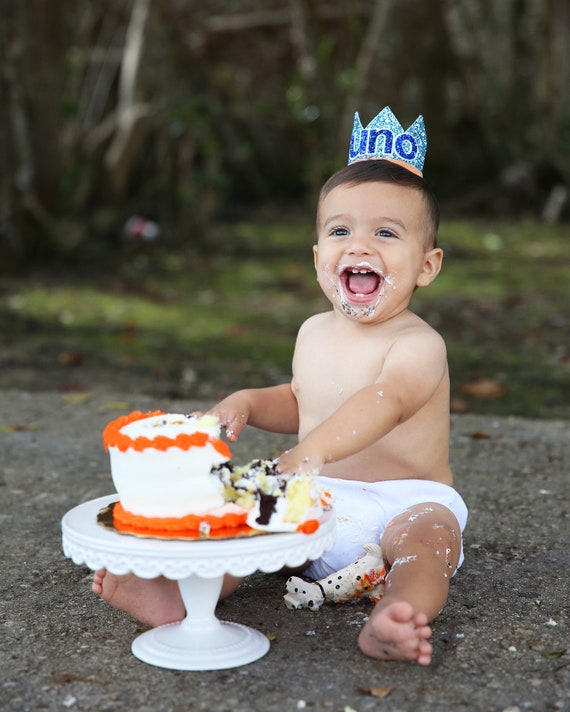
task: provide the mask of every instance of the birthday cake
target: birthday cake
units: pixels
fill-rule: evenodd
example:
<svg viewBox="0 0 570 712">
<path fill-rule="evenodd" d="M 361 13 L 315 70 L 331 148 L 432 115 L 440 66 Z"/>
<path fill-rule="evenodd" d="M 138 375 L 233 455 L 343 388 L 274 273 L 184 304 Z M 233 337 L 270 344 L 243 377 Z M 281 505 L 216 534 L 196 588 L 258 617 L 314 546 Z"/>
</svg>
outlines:
<svg viewBox="0 0 570 712">
<path fill-rule="evenodd" d="M 110 456 L 111 475 L 120 500 L 113 506 L 113 524 L 119 531 L 164 537 L 190 536 L 215 537 L 241 536 L 260 531 L 302 531 L 310 533 L 318 528 L 325 501 L 311 477 L 298 475 L 286 477 L 278 473 L 274 461 L 256 460 L 245 466 L 236 466 L 231 461 L 232 454 L 227 444 L 220 438 L 220 421 L 213 415 L 194 416 L 157 411 L 146 413 L 136 411 L 109 423 L 103 433 L 104 445 Z"/>
</svg>

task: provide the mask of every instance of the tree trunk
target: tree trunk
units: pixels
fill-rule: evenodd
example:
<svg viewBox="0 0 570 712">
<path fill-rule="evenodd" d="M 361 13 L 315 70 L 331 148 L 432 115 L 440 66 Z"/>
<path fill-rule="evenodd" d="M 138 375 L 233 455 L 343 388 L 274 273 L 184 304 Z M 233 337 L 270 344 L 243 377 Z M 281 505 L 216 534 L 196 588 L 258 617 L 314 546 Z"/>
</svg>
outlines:
<svg viewBox="0 0 570 712">
<path fill-rule="evenodd" d="M 56 208 L 61 182 L 60 128 L 62 61 L 61 12 L 60 0 L 14 0 L 17 10 L 22 53 L 19 64 L 19 73 L 23 88 L 27 117 L 28 141 L 30 145 L 33 165 L 31 187 L 40 204 L 50 213 Z"/>
<path fill-rule="evenodd" d="M 3 74 L 2 123 L 4 145 L 0 199 L 12 248 L 22 251 L 26 242 L 20 225 L 22 216 L 28 215 L 40 226 L 43 236 L 49 241 L 55 239 L 52 214 L 57 210 L 61 180 L 60 125 L 62 60 L 61 15 L 60 0 L 5 0 L 3 7 L 4 22 L 0 39 L 2 46 Z"/>
</svg>

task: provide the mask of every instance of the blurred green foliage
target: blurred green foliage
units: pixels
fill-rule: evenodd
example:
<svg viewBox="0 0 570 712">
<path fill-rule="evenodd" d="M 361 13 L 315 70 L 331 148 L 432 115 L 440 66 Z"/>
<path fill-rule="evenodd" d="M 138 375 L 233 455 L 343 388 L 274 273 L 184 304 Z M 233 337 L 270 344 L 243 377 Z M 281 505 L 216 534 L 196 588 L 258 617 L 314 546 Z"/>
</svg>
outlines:
<svg viewBox="0 0 570 712">
<path fill-rule="evenodd" d="M 209 253 L 161 251 L 158 247 L 141 245 L 125 250 L 114 271 L 106 276 L 56 279 L 44 276 L 9 281 L 0 300 L 0 314 L 11 315 L 13 337 L 30 356 L 57 344 L 54 354 L 67 350 L 84 353 L 86 370 L 91 360 L 105 363 L 109 369 L 138 368 L 153 392 L 166 391 L 188 397 L 219 396 L 235 387 L 269 385 L 288 379 L 295 336 L 300 323 L 312 313 L 330 308 L 315 281 L 312 260 L 313 226 L 307 222 L 264 222 L 220 225 L 219 249 Z M 570 301 L 566 295 L 570 277 L 570 244 L 565 229 L 531 222 L 449 222 L 443 224 L 439 238 L 446 254 L 443 271 L 429 288 L 416 291 L 411 307 L 443 334 L 448 346 L 455 407 L 479 413 L 506 413 L 535 417 L 569 417 L 570 389 Z M 496 385 L 490 394 L 469 394 L 464 387 L 482 382 Z M 190 385 L 180 386 L 190 370 L 193 374 Z"/>
</svg>

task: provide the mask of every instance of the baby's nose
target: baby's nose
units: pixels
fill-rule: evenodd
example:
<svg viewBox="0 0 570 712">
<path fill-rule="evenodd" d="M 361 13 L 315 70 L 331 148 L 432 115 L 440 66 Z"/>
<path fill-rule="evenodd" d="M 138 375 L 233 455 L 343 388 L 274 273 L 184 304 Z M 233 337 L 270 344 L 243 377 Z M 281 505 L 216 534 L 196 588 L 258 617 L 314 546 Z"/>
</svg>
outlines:
<svg viewBox="0 0 570 712">
<path fill-rule="evenodd" d="M 372 247 L 369 239 L 362 235 L 353 235 L 348 246 L 348 254 L 372 254 Z"/>
</svg>

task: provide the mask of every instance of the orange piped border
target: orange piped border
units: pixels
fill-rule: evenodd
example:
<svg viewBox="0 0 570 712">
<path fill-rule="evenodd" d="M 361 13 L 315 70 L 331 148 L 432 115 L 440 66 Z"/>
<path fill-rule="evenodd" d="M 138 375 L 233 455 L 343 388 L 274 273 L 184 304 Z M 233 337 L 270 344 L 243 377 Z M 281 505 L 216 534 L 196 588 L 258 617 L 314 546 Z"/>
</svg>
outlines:
<svg viewBox="0 0 570 712">
<path fill-rule="evenodd" d="M 199 535 L 201 525 L 206 524 L 210 527 L 209 536 L 228 536 L 229 531 L 242 533 L 251 529 L 247 524 L 247 512 L 241 513 L 229 513 L 221 517 L 190 514 L 180 518 L 172 517 L 146 517 L 134 514 L 125 510 L 121 503 L 117 502 L 113 509 L 113 523 L 117 530 L 132 533 L 151 534 L 167 538 L 185 535 Z"/>
<path fill-rule="evenodd" d="M 318 530 L 320 525 L 319 520 L 313 519 L 301 523 L 297 526 L 296 531 L 306 534 L 311 534 Z"/>
<path fill-rule="evenodd" d="M 219 454 L 230 459 L 232 454 L 227 444 L 222 440 L 209 437 L 206 433 L 198 432 L 191 434 L 180 434 L 174 438 L 169 438 L 165 436 L 159 436 L 153 439 L 142 436 L 131 438 L 121 432 L 122 428 L 135 421 L 166 414 L 165 412 L 159 410 L 146 413 L 135 411 L 127 415 L 121 416 L 107 424 L 103 432 L 103 441 L 106 452 L 109 447 L 115 447 L 123 453 L 130 448 L 140 452 L 148 448 L 164 451 L 171 447 L 177 447 L 183 450 L 188 450 L 194 446 L 202 447 L 209 442 Z"/>
</svg>

